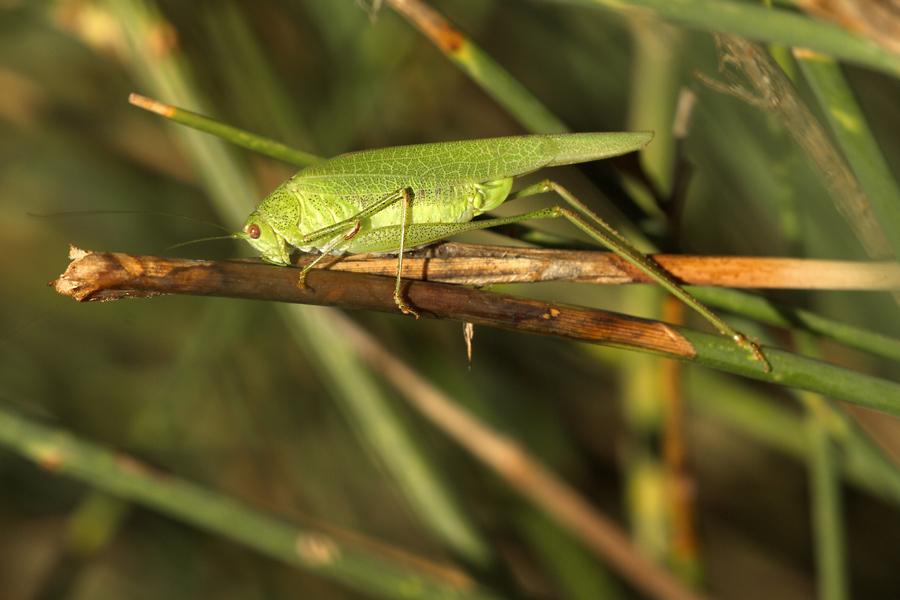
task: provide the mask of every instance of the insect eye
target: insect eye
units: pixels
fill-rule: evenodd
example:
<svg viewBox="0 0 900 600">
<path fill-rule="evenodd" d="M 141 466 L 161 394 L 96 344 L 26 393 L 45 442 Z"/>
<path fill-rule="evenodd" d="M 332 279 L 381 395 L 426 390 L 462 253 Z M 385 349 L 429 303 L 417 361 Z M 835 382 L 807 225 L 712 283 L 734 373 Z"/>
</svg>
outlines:
<svg viewBox="0 0 900 600">
<path fill-rule="evenodd" d="M 255 224 L 253 224 L 247 227 L 246 232 L 250 238 L 255 240 L 259 238 L 261 233 L 259 226 Z"/>
</svg>

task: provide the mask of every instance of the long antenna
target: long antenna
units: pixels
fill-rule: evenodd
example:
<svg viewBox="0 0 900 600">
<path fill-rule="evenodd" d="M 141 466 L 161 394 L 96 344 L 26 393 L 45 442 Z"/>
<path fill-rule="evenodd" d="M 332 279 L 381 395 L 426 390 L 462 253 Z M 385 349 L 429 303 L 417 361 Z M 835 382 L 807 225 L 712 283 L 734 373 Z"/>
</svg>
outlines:
<svg viewBox="0 0 900 600">
<path fill-rule="evenodd" d="M 94 216 L 108 214 L 128 214 L 151 215 L 173 217 L 194 221 L 228 232 L 233 235 L 233 231 L 218 224 L 194 217 L 175 213 L 170 213 L 158 211 L 136 210 L 89 210 L 87 211 L 76 211 L 45 214 L 27 213 L 30 217 L 46 219 L 69 217 L 75 217 Z M 217 238 L 207 238 L 210 239 L 219 239 Z"/>
<path fill-rule="evenodd" d="M 168 251 L 191 244 L 200 242 L 223 239 L 240 239 L 240 234 L 236 232 L 230 232 L 229 235 L 208 237 L 182 242 L 169 246 L 164 250 Z"/>
</svg>

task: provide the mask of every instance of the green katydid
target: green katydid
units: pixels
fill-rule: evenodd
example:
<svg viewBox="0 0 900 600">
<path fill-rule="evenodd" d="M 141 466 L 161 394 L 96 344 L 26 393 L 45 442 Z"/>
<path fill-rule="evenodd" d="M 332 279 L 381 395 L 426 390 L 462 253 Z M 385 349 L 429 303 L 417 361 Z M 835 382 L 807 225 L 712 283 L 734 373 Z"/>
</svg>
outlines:
<svg viewBox="0 0 900 600">
<path fill-rule="evenodd" d="M 403 250 L 425 245 L 458 233 L 536 219 L 564 217 L 606 247 L 635 265 L 711 322 L 719 331 L 750 351 L 770 369 L 757 344 L 735 330 L 688 293 L 653 259 L 643 254 L 560 185 L 546 180 L 511 194 L 513 178 L 547 167 L 599 160 L 642 149 L 653 139 L 653 132 L 624 132 L 533 135 L 394 147 L 345 154 L 308 167 L 286 181 L 261 202 L 235 237 L 246 239 L 269 263 L 289 265 L 291 245 L 303 251 L 317 250 L 322 254 L 300 271 L 299 286 L 304 287 L 306 274 L 329 253 L 398 253 L 394 299 L 401 312 L 419 316 L 400 296 Z M 473 217 L 497 207 L 506 200 L 551 191 L 555 192 L 579 212 L 556 205 L 516 216 L 471 222 Z"/>
</svg>

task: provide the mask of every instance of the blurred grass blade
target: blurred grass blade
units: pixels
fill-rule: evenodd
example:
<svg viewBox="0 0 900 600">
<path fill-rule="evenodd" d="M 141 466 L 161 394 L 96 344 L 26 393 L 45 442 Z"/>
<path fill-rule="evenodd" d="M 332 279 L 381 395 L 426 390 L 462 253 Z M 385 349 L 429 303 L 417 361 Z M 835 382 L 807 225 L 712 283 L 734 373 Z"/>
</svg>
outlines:
<svg viewBox="0 0 900 600">
<path fill-rule="evenodd" d="M 486 567 L 492 559 L 492 551 L 471 524 L 449 487 L 432 465 L 421 445 L 416 443 L 404 422 L 380 389 L 375 377 L 348 340 L 338 334 L 337 313 L 321 308 L 281 305 L 282 311 L 298 343 L 307 349 L 307 356 L 321 372 L 340 373 L 341 377 L 329 377 L 326 381 L 360 438 L 367 441 L 379 461 L 383 462 L 407 498 L 415 499 L 418 515 L 454 549 L 469 561 Z M 341 318 L 340 327 L 356 326 Z"/>
<path fill-rule="evenodd" d="M 885 159 L 871 128 L 839 66 L 834 59 L 811 51 L 795 49 L 794 54 L 826 117 L 840 147 L 855 174 L 892 249 L 895 257 L 900 257 L 900 188 Z"/>
<path fill-rule="evenodd" d="M 806 430 L 810 457 L 808 461 L 813 538 L 816 554 L 816 571 L 818 583 L 818 597 L 828 600 L 842 600 L 848 598 L 847 562 L 844 535 L 844 522 L 841 498 L 841 481 L 836 458 L 837 452 L 825 426 L 816 413 L 816 404 L 825 402 L 823 398 L 803 393 L 808 407 Z"/>
<path fill-rule="evenodd" d="M 685 467 L 690 460 L 683 438 L 682 364 L 646 355 L 628 355 L 622 362 L 622 385 L 621 401 L 628 442 L 621 459 L 624 483 L 622 502 L 626 508 L 633 538 L 646 554 L 667 567 L 687 584 L 701 589 L 705 586 L 699 574 L 705 571 L 706 560 L 696 540 L 695 497 L 684 493 L 690 477 Z M 630 93 L 632 99 L 627 129 L 650 129 L 658 132 L 654 143 L 642 152 L 641 161 L 652 169 L 652 179 L 663 197 L 672 198 L 677 174 L 674 168 L 677 146 L 673 138 L 676 104 L 683 77 L 681 44 L 687 32 L 654 19 L 637 17 L 628 21 L 634 41 Z M 663 313 L 677 302 L 660 287 L 629 287 L 626 303 L 639 314 L 671 322 L 682 322 L 681 318 Z"/>
<path fill-rule="evenodd" d="M 544 514 L 532 507 L 526 506 L 516 511 L 515 518 L 519 529 L 528 541 L 539 559 L 550 567 L 560 585 L 564 590 L 567 598 L 574 600 L 625 600 L 629 598 L 622 585 L 604 565 L 598 564 L 588 552 L 579 544 L 575 538 L 560 528 Z"/>
<path fill-rule="evenodd" d="M 900 14 L 897 10 L 897 2 L 867 2 L 860 0 L 854 2 L 813 0 L 792 0 L 792 4 L 811 14 L 842 25 L 846 29 L 853 31 L 880 44 L 896 54 L 900 54 Z"/>
<path fill-rule="evenodd" d="M 155 95 L 180 106 L 196 107 L 204 113 L 212 113 L 190 74 L 188 64 L 178 51 L 177 35 L 153 3 L 140 0 L 104 0 L 103 4 L 118 17 L 117 21 L 124 36 L 131 61 L 131 66 L 142 81 L 153 90 Z M 219 203 L 228 222 L 241 222 L 249 211 L 252 200 L 258 195 L 250 183 L 244 163 L 237 160 L 223 142 L 211 139 L 199 132 L 177 127 L 175 132 L 187 149 L 186 154 L 193 162 L 208 192 Z"/>
<path fill-rule="evenodd" d="M 870 204 L 844 157 L 836 150 L 825 130 L 803 101 L 781 68 L 761 45 L 735 36 L 715 35 L 720 54 L 720 69 L 728 80 L 727 84 L 698 73 L 701 81 L 720 92 L 732 95 L 773 114 L 781 123 L 797 145 L 804 151 L 819 172 L 838 209 L 870 256 L 881 258 L 891 255 L 890 246 L 878 222 L 872 213 Z"/>
<path fill-rule="evenodd" d="M 803 436 L 796 433 L 804 428 L 803 417 L 788 405 L 772 403 L 769 399 L 719 373 L 707 370 L 693 370 L 689 377 L 690 388 L 698 390 L 690 396 L 691 408 L 709 416 L 724 425 L 750 437 L 758 442 L 788 455 L 799 461 L 808 461 L 809 446 Z M 860 429 L 844 411 L 829 408 L 828 418 L 821 420 L 830 426 L 828 435 L 842 447 L 839 457 L 844 478 L 853 485 L 900 508 L 900 467 Z M 721 402 L 722 397 L 727 397 L 729 402 Z"/>
<path fill-rule="evenodd" d="M 435 10 L 420 0 L 385 0 L 390 6 L 404 17 L 427 37 L 454 63 L 529 131 L 535 134 L 568 132 L 568 127 L 543 105 L 541 101 L 470 38 L 463 33 Z"/>
<path fill-rule="evenodd" d="M 54 473 L 69 475 L 97 488 L 168 515 L 182 522 L 233 541 L 275 559 L 307 570 L 360 591 L 386 598 L 409 599 L 456 598 L 461 600 L 498 598 L 459 572 L 397 559 L 398 553 L 380 554 L 342 540 L 329 533 L 300 528 L 272 515 L 263 513 L 229 497 L 167 473 L 161 473 L 131 457 L 81 438 L 70 431 L 48 426 L 0 406 L 0 443 Z"/>
<path fill-rule="evenodd" d="M 877 44 L 835 25 L 784 9 L 772 9 L 753 2 L 739 2 L 730 0 L 584 0 L 551 0 L 560 3 L 574 4 L 614 10 L 627 14 L 633 11 L 652 14 L 666 21 L 702 31 L 723 33 L 780 45 L 806 47 L 854 63 L 883 71 L 894 76 L 900 75 L 900 57 Z"/>
</svg>

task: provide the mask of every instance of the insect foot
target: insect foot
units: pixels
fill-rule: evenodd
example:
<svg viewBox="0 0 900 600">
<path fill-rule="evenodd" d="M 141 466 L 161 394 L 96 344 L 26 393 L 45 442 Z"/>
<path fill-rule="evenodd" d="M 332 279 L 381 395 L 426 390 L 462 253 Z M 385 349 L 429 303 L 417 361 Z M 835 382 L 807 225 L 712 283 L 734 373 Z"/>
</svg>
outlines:
<svg viewBox="0 0 900 600">
<path fill-rule="evenodd" d="M 303 268 L 300 273 L 298 278 L 297 287 L 302 290 L 304 290 L 307 288 L 306 283 L 306 277 L 308 270 Z"/>
<path fill-rule="evenodd" d="M 766 373 L 771 372 L 772 368 L 769 362 L 762 353 L 758 340 L 754 338 L 750 338 L 740 333 L 736 333 L 733 337 L 734 341 L 740 346 L 749 349 L 755 359 L 761 361 L 764 367 Z"/>
<path fill-rule="evenodd" d="M 412 314 L 417 320 L 420 316 L 418 313 L 407 305 L 399 296 L 398 294 L 394 294 L 394 300 L 397 306 L 403 314 Z"/>
</svg>

